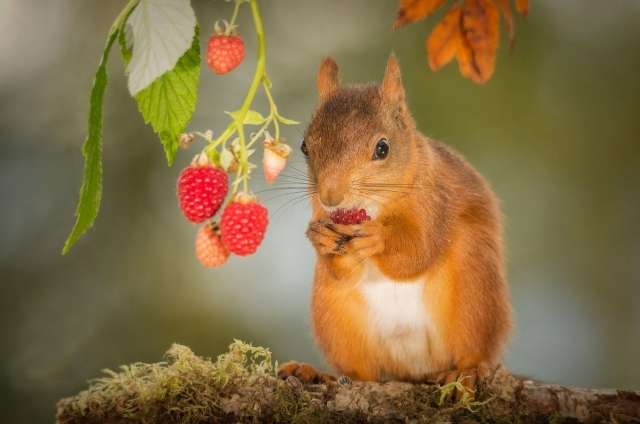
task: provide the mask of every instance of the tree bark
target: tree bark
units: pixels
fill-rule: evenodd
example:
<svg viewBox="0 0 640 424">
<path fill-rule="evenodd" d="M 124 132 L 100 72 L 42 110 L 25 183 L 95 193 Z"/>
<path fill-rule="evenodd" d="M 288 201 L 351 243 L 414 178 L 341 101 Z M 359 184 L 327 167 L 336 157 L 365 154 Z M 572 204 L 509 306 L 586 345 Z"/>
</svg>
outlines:
<svg viewBox="0 0 640 424">
<path fill-rule="evenodd" d="M 168 353 L 170 363 L 150 365 L 143 372 L 125 368 L 121 374 L 112 373 L 108 379 L 75 396 L 58 402 L 56 422 L 60 424 L 158 422 L 174 423 L 235 422 L 512 422 L 593 422 L 640 423 L 640 391 L 633 391 L 579 388 L 548 384 L 517 378 L 501 367 L 479 387 L 474 400 L 458 401 L 447 399 L 441 402 L 442 388 L 429 384 L 357 382 L 305 385 L 293 376 L 283 382 L 269 373 L 255 375 L 245 374 L 221 384 L 216 371 L 211 372 L 212 363 L 193 355 L 188 348 L 182 347 L 179 368 L 171 352 L 175 346 Z"/>
</svg>

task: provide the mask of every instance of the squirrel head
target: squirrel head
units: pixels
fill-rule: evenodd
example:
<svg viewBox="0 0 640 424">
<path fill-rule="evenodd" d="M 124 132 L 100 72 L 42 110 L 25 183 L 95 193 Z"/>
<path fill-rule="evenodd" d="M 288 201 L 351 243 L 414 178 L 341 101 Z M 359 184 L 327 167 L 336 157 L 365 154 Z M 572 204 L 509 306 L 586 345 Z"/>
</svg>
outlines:
<svg viewBox="0 0 640 424">
<path fill-rule="evenodd" d="M 405 194 L 403 188 L 412 180 L 415 169 L 416 148 L 415 125 L 407 106 L 399 66 L 395 56 L 391 55 L 388 60 L 382 84 L 354 85 L 340 86 L 337 63 L 331 58 L 325 58 L 321 64 L 317 76 L 318 106 L 306 131 L 301 149 L 306 156 L 310 177 L 316 188 L 318 205 L 326 210 L 364 208 L 372 219 L 380 213 L 385 204 Z"/>
</svg>

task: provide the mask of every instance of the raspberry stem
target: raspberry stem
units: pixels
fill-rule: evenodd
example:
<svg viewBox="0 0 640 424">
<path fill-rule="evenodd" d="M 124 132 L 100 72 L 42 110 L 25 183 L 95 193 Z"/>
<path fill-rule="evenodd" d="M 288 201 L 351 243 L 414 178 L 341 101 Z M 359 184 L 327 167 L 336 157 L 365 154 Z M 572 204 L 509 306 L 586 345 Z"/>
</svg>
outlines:
<svg viewBox="0 0 640 424">
<path fill-rule="evenodd" d="M 257 0 L 250 0 L 250 4 L 256 32 L 258 44 L 258 58 L 252 82 L 245 98 L 233 124 L 238 135 L 240 144 L 240 158 L 239 171 L 241 171 L 244 192 L 248 192 L 248 181 L 250 172 L 248 160 L 248 149 L 245 141 L 244 126 L 244 121 L 257 92 L 257 90 L 265 75 L 266 61 L 266 43 L 262 20 L 257 2 Z M 234 183 L 234 195 L 238 185 Z"/>
<path fill-rule="evenodd" d="M 240 7 L 240 5 L 246 1 L 247 0 L 235 0 L 235 5 L 231 20 L 227 28 L 226 27 L 225 35 L 229 35 L 233 30 L 235 27 L 235 23 Z"/>
<path fill-rule="evenodd" d="M 277 112 L 277 107 L 273 99 L 272 95 L 270 91 L 268 80 L 265 74 L 265 79 L 263 79 L 262 83 L 264 91 L 269 103 L 270 107 L 270 117 L 275 118 L 273 121 L 275 132 L 275 139 L 279 141 L 280 139 L 280 129 L 278 119 L 279 116 Z"/>
<path fill-rule="evenodd" d="M 256 133 L 251 133 L 251 138 L 247 146 L 248 149 L 252 147 L 254 144 L 265 132 L 272 122 L 273 118 L 269 117 L 262 126 Z"/>
<path fill-rule="evenodd" d="M 129 0 L 129 1 L 119 14 L 116 19 L 113 23 L 109 33 L 110 34 L 116 31 L 122 30 L 123 25 L 126 21 L 126 19 L 133 10 L 135 6 L 139 3 L 139 0 Z"/>
<path fill-rule="evenodd" d="M 227 141 L 235 135 L 237 139 L 233 152 L 236 157 L 238 166 L 232 188 L 232 194 L 236 195 L 241 183 L 244 192 L 249 192 L 249 182 L 251 171 L 256 167 L 249 162 L 250 149 L 265 133 L 273 124 L 276 140 L 280 140 L 280 124 L 295 124 L 295 121 L 282 117 L 279 113 L 271 91 L 271 82 L 266 73 L 266 42 L 262 19 L 257 0 L 235 0 L 235 5 L 229 28 L 234 28 L 241 4 L 248 3 L 251 9 L 257 40 L 257 62 L 252 81 L 248 89 L 239 109 L 231 113 L 232 120 L 224 131 L 216 138 L 210 137 L 206 139 L 208 144 L 203 151 L 211 158 L 220 158 L 217 149 L 225 149 Z M 269 114 L 259 123 L 253 122 L 249 124 L 245 123 L 256 95 L 261 85 L 269 105 Z M 260 125 L 259 131 L 245 134 L 245 125 Z"/>
</svg>

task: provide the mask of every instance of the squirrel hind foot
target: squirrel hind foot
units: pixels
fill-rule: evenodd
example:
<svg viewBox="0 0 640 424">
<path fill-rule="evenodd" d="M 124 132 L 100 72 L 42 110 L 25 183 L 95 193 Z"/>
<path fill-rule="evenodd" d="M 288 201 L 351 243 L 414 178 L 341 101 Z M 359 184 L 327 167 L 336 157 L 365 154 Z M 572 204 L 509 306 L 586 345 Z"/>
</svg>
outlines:
<svg viewBox="0 0 640 424">
<path fill-rule="evenodd" d="M 289 361 L 281 365 L 278 370 L 278 378 L 286 380 L 290 377 L 294 377 L 304 384 L 326 384 L 335 382 L 336 378 L 328 373 L 324 373 L 319 371 L 309 364 L 293 361 Z"/>
</svg>

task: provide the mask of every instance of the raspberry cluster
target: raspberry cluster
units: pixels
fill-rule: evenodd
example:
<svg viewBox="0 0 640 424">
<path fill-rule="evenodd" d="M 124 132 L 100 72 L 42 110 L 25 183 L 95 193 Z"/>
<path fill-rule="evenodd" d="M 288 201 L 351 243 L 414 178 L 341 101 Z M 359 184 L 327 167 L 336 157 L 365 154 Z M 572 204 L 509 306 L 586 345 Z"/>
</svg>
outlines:
<svg viewBox="0 0 640 424">
<path fill-rule="evenodd" d="M 220 223 L 220 231 L 215 223 L 208 223 L 199 229 L 196 237 L 195 248 L 196 256 L 205 267 L 219 267 L 227 261 L 230 252 L 240 256 L 253 254 L 262 242 L 268 223 L 268 211 L 255 197 L 244 193 L 239 193 L 224 209 Z M 177 185 L 177 193 L 180 207 L 185 217 L 191 222 L 200 223 L 214 217 L 228 194 L 228 177 L 226 172 L 210 163 L 204 154 L 200 154 L 194 159 L 193 163 L 181 172 Z"/>
<path fill-rule="evenodd" d="M 254 254 L 263 240 L 268 223 L 268 211 L 254 196 L 247 193 L 250 170 L 254 167 L 248 160 L 249 148 L 260 136 L 264 136 L 263 168 L 265 180 L 269 183 L 273 183 L 285 166 L 291 149 L 279 136 L 279 123 L 289 125 L 297 123 L 278 114 L 270 92 L 271 85 L 263 67 L 256 69 L 255 81 L 260 80 L 270 103 L 272 113 L 261 121 L 262 129 L 245 142 L 239 133 L 243 131 L 242 127 L 238 128 L 236 120 L 242 121 L 249 112 L 261 116 L 256 112 L 245 108 L 239 116 L 232 115 L 234 122 L 214 140 L 213 131 L 186 133 L 179 138 L 180 146 L 187 149 L 198 136 L 210 143 L 178 177 L 177 192 L 180 207 L 187 220 L 194 223 L 204 223 L 196 235 L 195 248 L 196 256 L 205 267 L 218 267 L 225 263 L 231 253 L 240 256 Z M 223 19 L 216 22 L 207 44 L 206 61 L 211 70 L 218 75 L 226 74 L 239 66 L 245 57 L 245 45 L 241 36 L 237 34 L 236 19 L 240 5 L 245 2 L 238 0 L 230 22 Z M 223 207 L 229 190 L 228 174 L 232 172 L 237 172 L 233 198 Z M 244 101 L 251 103 L 259 87 L 252 85 Z M 221 208 L 223 208 L 219 226 L 212 220 Z M 273 125 L 276 132 L 275 138 L 268 133 L 269 125 Z M 236 193 L 239 182 L 244 182 L 244 192 Z M 227 140 L 235 133 L 240 136 L 227 145 Z M 259 60 L 264 60 L 264 50 L 259 55 Z M 258 40 L 264 36 L 258 33 Z"/>
</svg>

